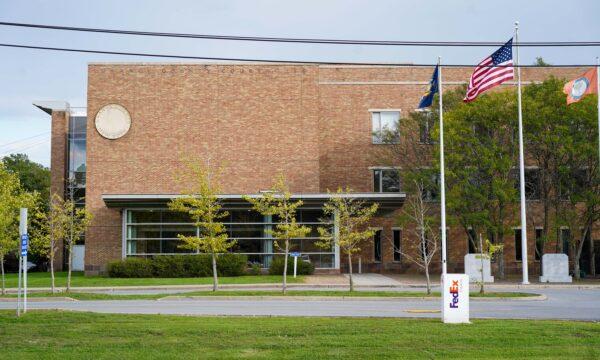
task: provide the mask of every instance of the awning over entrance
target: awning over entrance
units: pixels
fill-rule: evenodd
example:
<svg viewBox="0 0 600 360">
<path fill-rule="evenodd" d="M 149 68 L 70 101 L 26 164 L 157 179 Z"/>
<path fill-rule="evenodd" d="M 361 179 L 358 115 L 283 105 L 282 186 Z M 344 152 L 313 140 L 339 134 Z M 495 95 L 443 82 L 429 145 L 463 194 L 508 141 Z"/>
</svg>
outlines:
<svg viewBox="0 0 600 360">
<path fill-rule="evenodd" d="M 303 206 L 321 206 L 331 197 L 343 197 L 354 198 L 365 201 L 367 203 L 378 203 L 381 209 L 393 210 L 400 207 L 404 201 L 406 193 L 361 193 L 339 194 L 317 193 L 311 193 L 309 194 L 292 194 L 292 199 L 303 201 Z M 102 198 L 107 207 L 116 208 L 157 207 L 165 207 L 169 201 L 175 198 L 183 196 L 179 194 L 103 194 Z M 218 196 L 223 202 L 224 206 L 234 208 L 247 208 L 251 205 L 244 200 L 242 194 L 223 194 Z M 250 197 L 257 197 L 262 196 L 259 194 L 249 194 Z"/>
</svg>

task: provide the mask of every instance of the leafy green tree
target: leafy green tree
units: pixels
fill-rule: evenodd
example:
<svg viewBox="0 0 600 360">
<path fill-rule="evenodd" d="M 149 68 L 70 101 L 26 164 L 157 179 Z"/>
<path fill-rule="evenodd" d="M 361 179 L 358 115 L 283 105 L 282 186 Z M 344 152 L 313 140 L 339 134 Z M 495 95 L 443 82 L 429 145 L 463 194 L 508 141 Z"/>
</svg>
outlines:
<svg viewBox="0 0 600 360">
<path fill-rule="evenodd" d="M 375 231 L 367 227 L 369 223 L 377 211 L 378 207 L 377 202 L 368 206 L 365 202 L 352 197 L 352 190 L 349 188 L 343 189 L 339 187 L 336 193 L 330 193 L 330 197 L 323 207 L 324 214 L 329 216 L 335 220 L 334 228 L 328 227 L 319 227 L 318 229 L 321 239 L 316 245 L 326 249 L 330 249 L 335 246 L 339 246 L 341 252 L 347 256 L 349 273 L 349 285 L 350 291 L 354 291 L 354 285 L 352 275 L 352 255 L 361 251 L 360 245 L 366 240 L 374 236 Z M 334 233 L 336 227 L 339 233 Z"/>
<path fill-rule="evenodd" d="M 50 183 L 50 171 L 47 167 L 30 160 L 26 154 L 11 154 L 2 158 L 7 170 L 12 172 L 17 175 L 24 190 L 33 193 L 34 191 L 39 193 L 39 197 L 44 203 L 49 201 Z"/>
<path fill-rule="evenodd" d="M 71 206 L 64 201 L 59 195 L 53 193 L 48 211 L 40 208 L 35 212 L 32 222 L 34 225 L 31 238 L 31 247 L 33 252 L 48 258 L 49 262 L 51 277 L 51 292 L 55 293 L 55 277 L 54 264 L 62 242 L 67 236 L 70 230 L 71 214 Z"/>
<path fill-rule="evenodd" d="M 515 186 L 514 167 L 516 163 L 516 141 L 514 136 L 516 125 L 516 97 L 513 91 L 492 92 L 471 103 L 458 105 L 445 114 L 445 120 L 447 207 L 452 215 L 463 228 L 474 249 L 479 249 L 479 243 L 469 234 L 476 233 L 490 233 L 497 244 L 502 244 L 507 230 L 514 218 L 514 207 L 517 197 Z M 504 278 L 504 257 L 501 249 L 497 255 L 499 277 Z"/>
<path fill-rule="evenodd" d="M 23 207 L 32 208 L 35 203 L 37 196 L 37 192 L 29 193 L 24 190 L 21 185 L 18 177 L 15 173 L 8 171 L 6 165 L 0 161 L 0 269 L 2 277 L 2 294 L 5 294 L 5 280 L 4 263 L 6 255 L 17 250 L 19 243 L 19 231 L 18 227 L 19 221 L 19 209 Z"/>
<path fill-rule="evenodd" d="M 195 185 L 181 197 L 173 199 L 169 204 L 170 210 L 186 213 L 190 216 L 198 230 L 197 236 L 177 235 L 184 243 L 179 247 L 202 253 L 211 253 L 212 260 L 213 282 L 213 291 L 217 291 L 218 286 L 217 255 L 228 251 L 236 242 L 228 238 L 227 230 L 221 219 L 228 217 L 228 212 L 224 211 L 218 196 L 220 189 L 218 182 L 213 176 L 210 169 L 198 163 L 188 162 L 187 165 Z"/>
<path fill-rule="evenodd" d="M 81 240 L 93 218 L 92 214 L 86 210 L 86 208 L 77 206 L 73 200 L 68 199 L 61 203 L 62 209 L 60 210 L 69 215 L 68 216 L 66 223 L 64 246 L 66 247 L 68 257 L 67 262 L 68 267 L 66 291 L 70 291 L 72 274 L 73 250 L 75 245 Z"/>
<path fill-rule="evenodd" d="M 297 210 L 303 203 L 301 200 L 295 201 L 291 199 L 291 193 L 288 188 L 283 175 L 279 175 L 276 181 L 270 191 L 261 193 L 258 197 L 244 196 L 244 199 L 250 203 L 255 211 L 267 216 L 276 216 L 278 221 L 274 228 L 268 231 L 271 236 L 275 239 L 274 243 L 276 247 L 284 250 L 284 261 L 282 291 L 286 295 L 287 287 L 287 266 L 289 251 L 290 240 L 304 237 L 311 231 L 308 227 L 298 224 L 296 220 L 296 214 Z"/>
</svg>

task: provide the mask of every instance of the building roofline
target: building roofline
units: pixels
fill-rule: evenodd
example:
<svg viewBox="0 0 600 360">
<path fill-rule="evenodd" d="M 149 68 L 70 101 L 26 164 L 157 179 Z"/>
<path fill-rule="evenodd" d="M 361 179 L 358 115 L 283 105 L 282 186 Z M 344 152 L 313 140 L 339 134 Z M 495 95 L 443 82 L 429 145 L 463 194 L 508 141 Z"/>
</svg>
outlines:
<svg viewBox="0 0 600 360">
<path fill-rule="evenodd" d="M 36 107 L 50 115 L 52 115 L 53 110 L 54 111 L 69 111 L 70 107 L 69 103 L 65 101 L 60 101 L 54 100 L 56 101 L 34 101 L 32 104 Z"/>
</svg>

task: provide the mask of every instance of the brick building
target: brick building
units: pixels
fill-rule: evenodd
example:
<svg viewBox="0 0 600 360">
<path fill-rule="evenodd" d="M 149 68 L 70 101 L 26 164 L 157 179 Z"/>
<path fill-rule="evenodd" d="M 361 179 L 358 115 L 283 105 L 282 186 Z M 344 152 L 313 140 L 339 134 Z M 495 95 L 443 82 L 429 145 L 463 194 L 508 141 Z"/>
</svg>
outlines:
<svg viewBox="0 0 600 360">
<path fill-rule="evenodd" d="M 216 63 L 209 64 L 91 63 L 88 69 L 87 109 L 74 109 L 62 102 L 41 102 L 34 104 L 50 114 L 52 119 L 51 161 L 52 191 L 61 194 L 68 193 L 81 201 L 95 217 L 85 237 L 85 272 L 91 274 L 104 272 L 107 262 L 129 256 L 145 256 L 183 252 L 177 246 L 177 233 L 195 233 L 189 221 L 166 210 L 168 200 L 180 193 L 187 185 L 174 179 L 175 172 L 182 168 L 181 157 L 209 158 L 216 163 L 225 164 L 222 180 L 223 202 L 231 214 L 226 221 L 231 237 L 239 239 L 235 251 L 248 254 L 250 260 L 266 265 L 277 251 L 265 231 L 273 220 L 250 211 L 240 196 L 268 189 L 278 173 L 283 173 L 295 197 L 305 200 L 298 219 L 314 228 L 323 221 L 320 208 L 327 197 L 327 190 L 348 186 L 357 192 L 356 197 L 381 204 L 381 211 L 373 226 L 380 229 L 372 242 L 365 244 L 361 258 L 364 271 L 414 272 L 414 267 L 393 251 L 393 242 L 400 246 L 414 240 L 395 227 L 394 218 L 406 198 L 394 169 L 377 162 L 374 152 L 380 146 L 375 136 L 379 129 L 400 120 L 400 136 L 420 136 L 402 132 L 402 118 L 416 107 L 432 72 L 432 68 L 385 66 L 346 66 Z M 295 240 L 294 247 L 323 271 L 339 271 L 345 264 L 337 249 L 324 250 L 314 246 L 315 230 L 307 238 Z M 448 242 L 448 271 L 463 271 L 463 256 L 470 250 L 464 230 L 450 227 Z M 541 81 L 551 75 L 572 79 L 583 69 L 527 68 L 522 73 L 524 82 Z M 512 233 L 505 240 L 506 273 L 520 273 L 519 245 Z M 462 84 L 469 78 L 472 68 L 448 68 L 444 70 L 445 89 Z M 530 272 L 536 272 L 534 252 L 536 231 L 532 226 L 529 233 Z M 535 217 L 539 212 L 539 205 L 533 201 L 530 205 Z"/>
</svg>

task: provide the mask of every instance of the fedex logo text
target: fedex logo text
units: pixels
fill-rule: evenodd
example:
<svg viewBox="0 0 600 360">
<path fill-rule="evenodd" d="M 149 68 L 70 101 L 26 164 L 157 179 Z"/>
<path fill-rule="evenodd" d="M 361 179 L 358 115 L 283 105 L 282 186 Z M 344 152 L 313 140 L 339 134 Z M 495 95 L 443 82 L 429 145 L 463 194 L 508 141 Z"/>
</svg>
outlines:
<svg viewBox="0 0 600 360">
<path fill-rule="evenodd" d="M 450 295 L 451 293 L 452 295 L 452 300 L 449 304 L 450 309 L 451 308 L 458 308 L 459 302 L 459 287 L 458 280 L 452 280 L 452 284 L 449 288 Z"/>
</svg>

